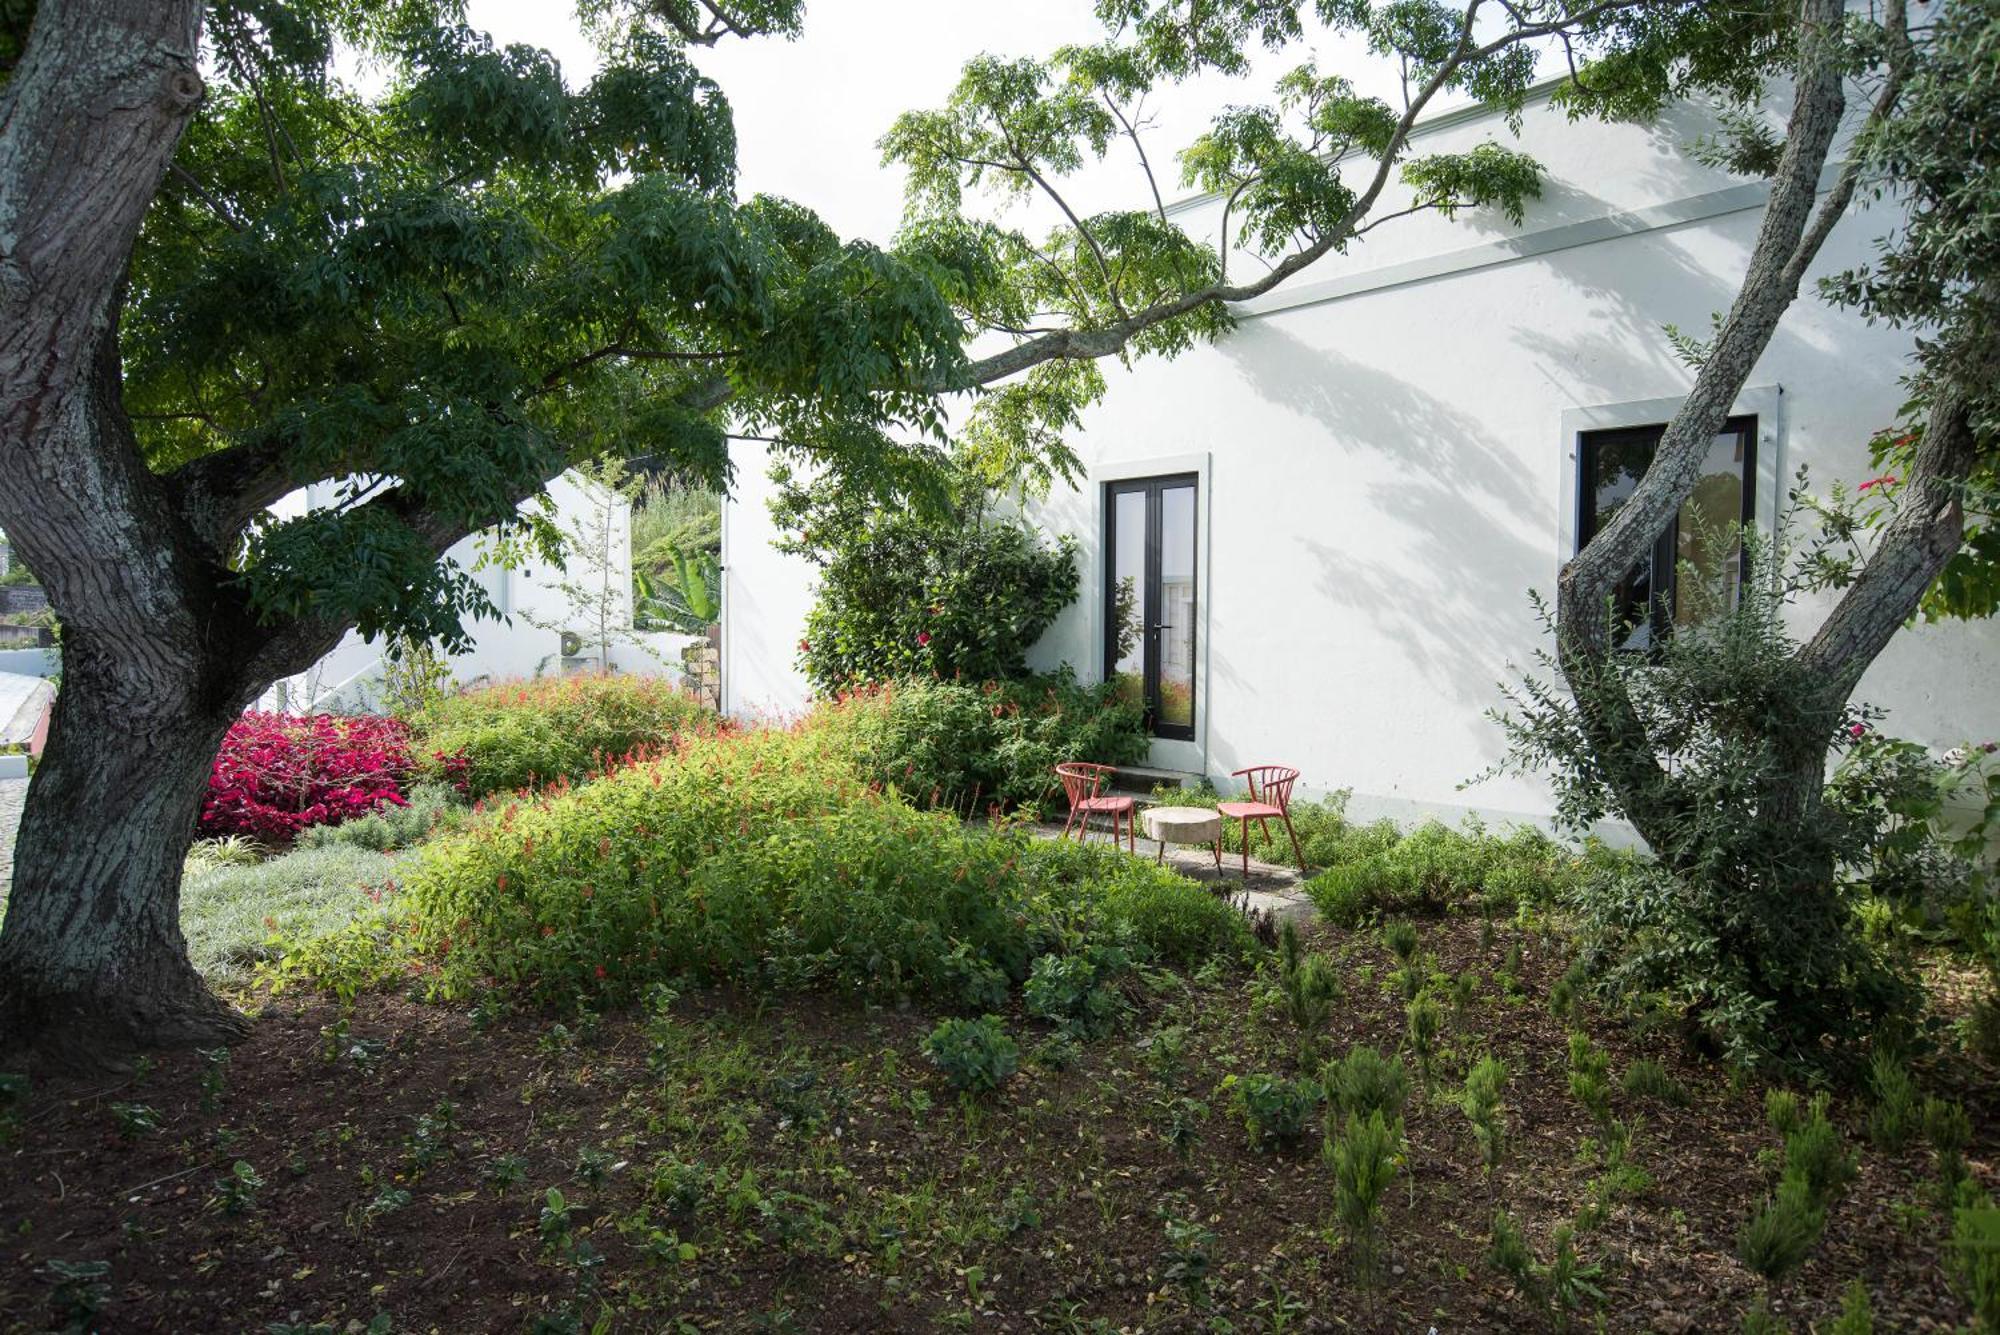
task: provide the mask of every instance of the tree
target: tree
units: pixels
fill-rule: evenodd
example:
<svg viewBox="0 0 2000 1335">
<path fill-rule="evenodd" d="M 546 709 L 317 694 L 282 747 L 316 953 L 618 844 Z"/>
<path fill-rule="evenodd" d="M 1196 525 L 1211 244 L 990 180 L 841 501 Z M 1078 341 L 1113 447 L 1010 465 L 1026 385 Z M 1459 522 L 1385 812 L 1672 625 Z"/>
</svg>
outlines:
<svg viewBox="0 0 2000 1335">
<path fill-rule="evenodd" d="M 965 454 L 993 476 L 1045 482 L 1074 467 L 1059 435 L 1103 388 L 1097 358 L 1171 354 L 1228 329 L 1227 304 L 1265 293 L 1398 214 L 1491 206 L 1517 214 L 1539 188 L 1535 164 L 1495 143 L 1464 154 L 1410 155 L 1410 129 L 1439 95 L 1457 89 L 1516 114 L 1535 71 L 1531 44 L 1550 40 L 1658 96 L 1702 88 L 1748 96 L 1790 57 L 1787 9 L 1649 0 L 1313 0 L 1098 0 L 1108 38 L 1040 62 L 974 61 L 946 107 L 899 120 L 884 151 L 911 169 L 911 217 L 894 248 L 843 242 L 806 210 L 775 198 L 736 199 L 727 100 L 686 59 L 688 46 L 798 30 L 800 0 L 588 0 L 607 63 L 588 85 L 572 89 L 545 52 L 494 46 L 459 23 L 456 5 L 416 0 L 49 0 L 0 12 L 0 519 L 64 618 L 65 690 L 24 814 L 0 953 L 0 1034 L 80 1058 L 140 1043 L 208 1043 L 242 1028 L 189 967 L 177 924 L 180 869 L 207 767 L 230 720 L 273 679 L 303 670 L 350 628 L 455 647 L 465 618 L 491 612 L 476 584 L 439 554 L 482 528 L 554 559 L 559 536 L 519 503 L 574 461 L 646 453 L 690 476 L 723 481 L 726 427 L 813 469 L 826 486 L 886 497 L 933 494 L 948 396 L 979 393 L 960 423 Z M 1244 72 L 1248 46 L 1297 43 L 1314 21 L 1363 35 L 1405 81 L 1398 109 L 1306 64 L 1285 75 L 1273 105 L 1228 110 L 1181 158 L 1186 182 L 1226 191 L 1237 232 L 1211 244 L 1183 235 L 1158 205 L 1082 217 L 1061 193 L 1062 177 L 1130 146 L 1149 181 L 1139 102 L 1201 71 Z M 1044 196 L 1064 220 L 1041 242 L 963 210 L 967 190 Z M 328 75 L 337 40 L 364 50 L 389 73 L 388 92 L 367 98 Z M 270 503 L 308 481 L 337 484 L 337 503 L 284 522 L 265 517 Z M 1240 245 L 1265 259 L 1261 276 L 1233 279 L 1226 256 Z M 1378 208 L 1399 177 L 1408 197 Z"/>
<path fill-rule="evenodd" d="M 2000 8 L 1989 1 L 1947 8 L 1934 32 L 1913 40 L 1903 3 L 1888 3 L 1877 26 L 1845 12 L 1837 0 L 1801 3 L 1795 100 L 1783 142 L 1740 139 L 1735 156 L 1770 167 L 1772 194 L 1744 282 L 1711 343 L 1689 346 L 1696 382 L 1620 512 L 1562 571 L 1556 613 L 1557 656 L 1572 702 L 1531 684 L 1508 723 L 1521 762 L 1558 771 L 1566 814 L 1585 822 L 1612 812 L 1629 819 L 1681 885 L 1671 904 L 1639 889 L 1610 915 L 1661 940 L 1661 913 L 1685 919 L 1710 977 L 1699 981 L 1732 1045 L 1810 1069 L 1838 1059 L 1841 1040 L 1858 1037 L 1857 1016 L 1888 1017 L 1908 995 L 1863 943 L 1839 879 L 1844 861 L 1867 857 L 1871 802 L 1827 792 L 1828 757 L 1866 735 L 1869 714 L 1849 704 L 1862 675 L 1895 633 L 1925 606 L 1954 615 L 1992 611 L 1990 527 L 1967 536 L 1967 506 L 1992 505 L 2000 363 L 1995 344 L 2000 245 L 1993 194 Z M 1884 243 L 1878 264 L 1828 281 L 1826 295 L 1922 333 L 1911 369 L 1912 421 L 1877 439 L 1873 513 L 1858 517 L 1851 502 L 1803 500 L 1827 522 L 1798 574 L 1760 561 L 1738 609 L 1647 660 L 1620 647 L 1612 591 L 1697 488 L 1701 460 L 1820 249 L 1870 171 L 1908 207 L 1908 223 Z M 1872 72 L 1870 104 L 1829 192 L 1817 198 L 1856 69 Z M 1841 594 L 1801 643 L 1779 614 L 1792 591 L 1815 585 Z M 1888 772 L 1847 785 L 1891 791 L 1900 778 Z"/>
</svg>

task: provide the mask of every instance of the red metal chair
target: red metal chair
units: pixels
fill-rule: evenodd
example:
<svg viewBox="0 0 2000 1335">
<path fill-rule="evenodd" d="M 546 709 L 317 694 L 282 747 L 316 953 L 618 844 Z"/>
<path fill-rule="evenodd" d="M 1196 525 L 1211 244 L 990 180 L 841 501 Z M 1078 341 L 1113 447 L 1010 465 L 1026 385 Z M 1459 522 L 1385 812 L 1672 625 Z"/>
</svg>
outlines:
<svg viewBox="0 0 2000 1335">
<path fill-rule="evenodd" d="M 1216 810 L 1226 819 L 1240 819 L 1242 823 L 1242 859 L 1244 877 L 1248 875 L 1249 824 L 1253 819 L 1259 822 L 1266 836 L 1270 837 L 1269 818 L 1280 818 L 1289 835 L 1301 872 L 1305 871 L 1305 861 L 1289 816 L 1289 803 L 1293 787 L 1299 776 L 1299 770 L 1279 765 L 1261 765 L 1234 771 L 1232 777 L 1246 779 L 1250 801 L 1220 801 Z"/>
<path fill-rule="evenodd" d="M 1073 825 L 1077 830 L 1079 842 L 1086 841 L 1089 817 L 1096 814 L 1111 814 L 1113 825 L 1113 843 L 1117 841 L 1121 820 L 1126 833 L 1129 851 L 1136 852 L 1135 801 L 1131 796 L 1101 795 L 1101 789 L 1114 771 L 1113 766 L 1083 762 L 1066 762 L 1054 767 L 1061 780 L 1071 809 L 1063 834 L 1066 839 Z"/>
</svg>

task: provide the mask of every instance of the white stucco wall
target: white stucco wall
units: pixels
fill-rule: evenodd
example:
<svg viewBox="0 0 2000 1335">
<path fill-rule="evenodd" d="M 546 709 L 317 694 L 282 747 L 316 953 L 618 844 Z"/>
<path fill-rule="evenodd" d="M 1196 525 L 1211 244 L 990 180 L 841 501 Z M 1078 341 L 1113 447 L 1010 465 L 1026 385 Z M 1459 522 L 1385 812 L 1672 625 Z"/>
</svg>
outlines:
<svg viewBox="0 0 2000 1335">
<path fill-rule="evenodd" d="M 1531 587 L 1551 594 L 1576 505 L 1569 457 L 1579 423 L 1664 421 L 1664 412 L 1613 407 L 1677 398 L 1692 381 L 1660 332 L 1667 322 L 1701 335 L 1732 299 L 1761 219 L 1762 187 L 1698 167 L 1681 150 L 1701 129 L 1692 112 L 1663 127 L 1575 123 L 1539 104 L 1529 108 L 1522 143 L 1550 172 L 1544 197 L 1518 228 L 1495 216 L 1400 219 L 1251 306 L 1233 335 L 1174 360 L 1104 365 L 1111 389 L 1073 440 L 1090 476 L 1036 508 L 1039 522 L 1082 539 L 1083 594 L 1036 651 L 1039 666 L 1068 661 L 1089 679 L 1101 674 L 1101 491 L 1110 478 L 1194 470 L 1203 476 L 1202 676 L 1196 742 L 1155 744 L 1155 762 L 1217 776 L 1259 761 L 1297 764 L 1309 789 L 1353 788 L 1359 813 L 1543 815 L 1550 803 L 1539 782 L 1511 779 L 1459 788 L 1500 756 L 1503 739 L 1484 714 L 1542 644 L 1526 598 Z M 1867 437 L 1894 420 L 1909 341 L 1806 295 L 1795 305 L 1754 374 L 1740 410 L 1760 412 L 1760 518 L 1804 462 L 1818 485 L 1867 477 Z M 729 709 L 750 714 L 800 708 L 805 686 L 791 666 L 810 591 L 807 567 L 772 552 L 761 456 L 744 448 L 727 517 Z M 2000 735 L 2000 624 L 1924 626 L 1901 634 L 1865 679 L 1858 696 L 1890 709 L 1889 730 L 1935 745 Z M 1841 223 L 1817 265 L 1822 274 L 1863 263 L 1888 219 L 1864 212 Z M 1420 152 L 1512 139 L 1495 118 L 1452 116 L 1425 133 Z M 1183 224 L 1212 234 L 1211 205 L 1199 201 L 1176 212 Z"/>
<path fill-rule="evenodd" d="M 511 569 L 495 564 L 473 574 L 502 617 L 468 623 L 471 647 L 447 660 L 454 682 L 464 685 L 561 673 L 561 629 L 575 630 L 585 641 L 583 656 L 601 657 L 596 618 L 582 614 L 558 588 L 563 573 L 534 563 Z M 618 631 L 608 655 L 612 669 L 642 675 L 680 675 L 680 651 L 695 638 L 667 632 L 632 632 L 630 504 L 621 498 L 611 498 L 609 580 L 619 601 Z M 382 647 L 352 631 L 310 672 L 283 684 L 285 705 L 292 709 L 354 705 L 362 700 L 379 673 Z M 592 523 L 591 513 L 606 502 L 596 486 L 568 472 L 547 487 L 555 524 L 565 529 Z M 280 516 L 299 514 L 334 501 L 332 485 L 317 485 L 296 491 L 272 508 Z M 479 536 L 454 545 L 447 556 L 469 571 L 478 564 L 482 549 Z M 595 577 L 573 562 L 571 577 L 582 582 Z M 266 702 L 276 706 L 276 688 Z"/>
</svg>

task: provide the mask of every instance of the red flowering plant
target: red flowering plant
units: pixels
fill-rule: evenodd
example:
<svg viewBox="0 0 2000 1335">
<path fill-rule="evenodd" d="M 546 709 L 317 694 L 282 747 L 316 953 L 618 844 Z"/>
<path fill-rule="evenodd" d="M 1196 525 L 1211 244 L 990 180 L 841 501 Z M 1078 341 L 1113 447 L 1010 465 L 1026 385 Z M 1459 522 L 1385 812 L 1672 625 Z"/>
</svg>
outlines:
<svg viewBox="0 0 2000 1335">
<path fill-rule="evenodd" d="M 400 720 L 382 717 L 247 713 L 232 726 L 215 761 L 199 823 L 203 836 L 241 834 L 276 843 L 288 842 L 310 826 L 336 824 L 373 813 L 383 807 L 407 805 L 401 789 L 412 770 L 409 728 Z"/>
</svg>

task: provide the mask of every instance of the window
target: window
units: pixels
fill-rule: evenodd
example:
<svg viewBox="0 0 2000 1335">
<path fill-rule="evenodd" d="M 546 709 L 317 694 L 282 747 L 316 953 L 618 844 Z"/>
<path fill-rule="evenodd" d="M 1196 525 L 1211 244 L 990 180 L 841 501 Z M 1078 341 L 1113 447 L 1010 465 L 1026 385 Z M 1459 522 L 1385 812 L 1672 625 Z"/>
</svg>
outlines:
<svg viewBox="0 0 2000 1335">
<path fill-rule="evenodd" d="M 1196 478 L 1192 474 L 1108 483 L 1105 489 L 1105 676 L 1119 691 L 1143 705 L 1151 732 L 1163 738 L 1194 739 L 1196 617 Z"/>
<path fill-rule="evenodd" d="M 1643 650 L 1659 642 L 1676 625 L 1696 622 L 1716 607 L 1733 605 L 1746 571 L 1740 533 L 1754 522 L 1757 418 L 1746 416 L 1729 419 L 1711 444 L 1694 491 L 1646 557 L 1621 582 L 1614 594 L 1626 648 Z M 1652 460 L 1665 424 L 1579 433 L 1577 550 L 1608 523 L 1630 496 Z M 1682 589 L 1683 567 L 1693 575 L 1691 586 Z"/>
</svg>

